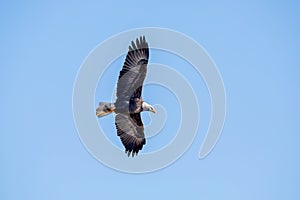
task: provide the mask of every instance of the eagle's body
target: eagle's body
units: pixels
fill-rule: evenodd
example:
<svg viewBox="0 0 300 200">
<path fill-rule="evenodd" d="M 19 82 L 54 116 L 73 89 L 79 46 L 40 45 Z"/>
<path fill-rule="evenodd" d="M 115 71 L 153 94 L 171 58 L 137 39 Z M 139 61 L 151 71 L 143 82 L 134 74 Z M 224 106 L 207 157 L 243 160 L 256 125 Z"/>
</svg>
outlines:
<svg viewBox="0 0 300 200">
<path fill-rule="evenodd" d="M 95 114 L 99 117 L 104 116 L 112 112 L 116 112 L 115 123 L 117 131 L 117 134 L 120 138 L 125 148 L 126 153 L 133 156 L 141 150 L 146 141 L 145 140 L 144 129 L 140 113 L 143 111 L 150 111 L 155 113 L 155 109 L 150 105 L 143 101 L 141 94 L 142 92 L 143 83 L 145 79 L 147 71 L 147 67 L 149 56 L 149 48 L 144 36 L 137 39 L 135 43 L 132 41 L 130 46 L 122 69 L 120 73 L 117 85 L 117 101 L 113 104 L 100 102 Z"/>
</svg>

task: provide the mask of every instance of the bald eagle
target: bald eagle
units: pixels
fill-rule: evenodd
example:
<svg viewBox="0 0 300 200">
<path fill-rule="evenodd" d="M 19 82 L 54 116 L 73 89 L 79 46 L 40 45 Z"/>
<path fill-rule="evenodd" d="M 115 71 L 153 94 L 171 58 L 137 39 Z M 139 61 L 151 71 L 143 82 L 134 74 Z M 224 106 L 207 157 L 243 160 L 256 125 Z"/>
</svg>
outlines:
<svg viewBox="0 0 300 200">
<path fill-rule="evenodd" d="M 117 89 L 116 94 L 117 98 L 115 103 L 100 102 L 96 110 L 96 114 L 99 118 L 114 112 L 116 113 L 115 118 L 115 125 L 117 130 L 117 134 L 120 138 L 122 143 L 125 148 L 125 152 L 128 156 L 132 155 L 132 157 L 137 154 L 142 149 L 146 142 L 144 132 L 144 128 L 140 113 L 144 111 L 149 111 L 156 113 L 154 108 L 143 100 L 141 94 L 142 96 L 143 83 L 146 76 L 149 56 L 149 48 L 144 35 L 136 39 L 136 42 L 132 41 L 130 46 L 122 69 L 120 72 L 117 84 Z"/>
</svg>

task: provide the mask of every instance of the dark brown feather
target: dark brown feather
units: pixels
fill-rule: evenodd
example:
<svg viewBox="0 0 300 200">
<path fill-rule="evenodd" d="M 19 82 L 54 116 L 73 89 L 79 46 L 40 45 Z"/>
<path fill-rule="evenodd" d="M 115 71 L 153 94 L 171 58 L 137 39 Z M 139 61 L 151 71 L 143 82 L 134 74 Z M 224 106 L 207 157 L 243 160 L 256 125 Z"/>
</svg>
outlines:
<svg viewBox="0 0 300 200">
<path fill-rule="evenodd" d="M 132 41 L 128 52 L 122 69 L 120 73 L 117 85 L 117 99 L 115 105 L 116 109 L 115 110 L 116 113 L 115 122 L 117 133 L 121 140 L 125 148 L 125 152 L 129 155 L 135 156 L 142 148 L 145 143 L 144 129 L 140 114 L 143 100 L 141 96 L 142 92 L 143 83 L 145 79 L 147 71 L 147 67 L 149 56 L 149 48 L 144 36 L 137 39 L 135 43 Z"/>
<path fill-rule="evenodd" d="M 125 152 L 130 156 L 131 153 L 133 156 L 138 154 L 139 150 L 141 150 L 144 144 L 146 143 L 144 135 L 144 128 L 141 120 L 140 113 L 127 115 L 120 113 L 116 115 L 115 119 L 115 123 L 117 131 L 118 136 L 120 137 L 121 141 L 125 148 Z"/>
<path fill-rule="evenodd" d="M 137 39 L 136 45 L 132 40 L 132 45 L 129 49 L 122 69 L 120 73 L 117 85 L 117 97 L 116 104 L 121 104 L 125 101 L 129 101 L 130 97 L 133 95 L 139 98 L 141 97 L 142 90 L 142 86 L 146 76 L 147 71 L 147 67 L 149 56 L 149 50 L 148 45 L 144 36 L 139 38 L 140 40 Z"/>
</svg>

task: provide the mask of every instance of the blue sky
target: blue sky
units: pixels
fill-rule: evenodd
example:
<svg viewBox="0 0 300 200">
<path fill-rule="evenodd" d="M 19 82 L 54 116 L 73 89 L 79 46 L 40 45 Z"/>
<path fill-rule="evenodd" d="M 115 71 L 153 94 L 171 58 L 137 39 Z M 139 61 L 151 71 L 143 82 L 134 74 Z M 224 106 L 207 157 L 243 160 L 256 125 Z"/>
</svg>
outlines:
<svg viewBox="0 0 300 200">
<path fill-rule="evenodd" d="M 300 25 L 299 3 L 295 1 L 226 1 L 193 1 L 177 3 L 172 1 L 132 1 L 128 2 L 74 1 L 10 1 L 2 3 L 0 10 L 1 37 L 0 60 L 1 115 L 0 166 L 0 199 L 127 199 L 136 197 L 146 199 L 204 199 L 208 200 L 223 199 L 299 199 L 300 172 L 299 141 L 299 105 Z M 198 153 L 209 118 L 208 95 L 203 82 L 199 81 L 199 94 L 198 99 L 202 97 L 203 123 L 193 144 L 179 160 L 165 169 L 149 174 L 135 175 L 117 172 L 101 164 L 90 155 L 81 143 L 75 128 L 72 111 L 72 98 L 73 84 L 80 65 L 92 49 L 101 42 L 113 35 L 125 30 L 148 26 L 154 26 L 174 29 L 190 36 L 203 46 L 217 65 L 222 76 L 227 94 L 227 118 L 221 138 L 209 156 L 202 160 L 198 160 Z M 162 60 L 156 51 L 151 58 L 158 61 Z M 163 145 L 153 139 L 154 148 Z M 150 94 L 155 88 L 149 87 L 147 97 L 152 98 Z M 119 69 L 116 65 L 111 72 L 117 74 Z M 109 82 L 109 87 L 113 88 L 116 80 Z M 147 151 L 151 151 L 151 144 L 147 143 Z M 168 63 L 172 66 L 180 68 L 176 63 Z M 112 94 L 105 94 L 104 99 Z M 101 96 L 97 90 L 96 97 Z M 192 73 L 185 75 L 193 77 Z"/>
</svg>

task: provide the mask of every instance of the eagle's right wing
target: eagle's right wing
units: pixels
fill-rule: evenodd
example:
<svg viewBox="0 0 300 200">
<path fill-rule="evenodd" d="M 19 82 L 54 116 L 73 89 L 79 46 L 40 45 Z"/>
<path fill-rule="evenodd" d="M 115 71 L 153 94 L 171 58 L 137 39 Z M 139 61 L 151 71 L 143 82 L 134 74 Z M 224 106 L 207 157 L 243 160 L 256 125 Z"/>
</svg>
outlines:
<svg viewBox="0 0 300 200">
<path fill-rule="evenodd" d="M 131 153 L 133 155 L 131 156 L 137 155 L 137 154 L 142 148 L 146 141 L 145 138 L 144 133 L 144 129 L 140 114 L 140 113 L 133 114 L 129 114 L 129 115 L 121 113 L 117 113 L 115 117 L 115 123 L 117 131 L 117 133 L 121 140 L 125 148 L 125 152 L 130 156 Z"/>
<path fill-rule="evenodd" d="M 120 72 L 118 81 L 117 86 L 117 97 L 116 104 L 117 104 L 129 101 L 132 96 L 135 98 L 141 98 L 142 87 L 147 71 L 147 67 L 149 56 L 149 51 L 148 44 L 146 41 L 145 36 L 138 38 L 134 44 L 133 40 L 129 49 L 122 69 Z"/>
</svg>

